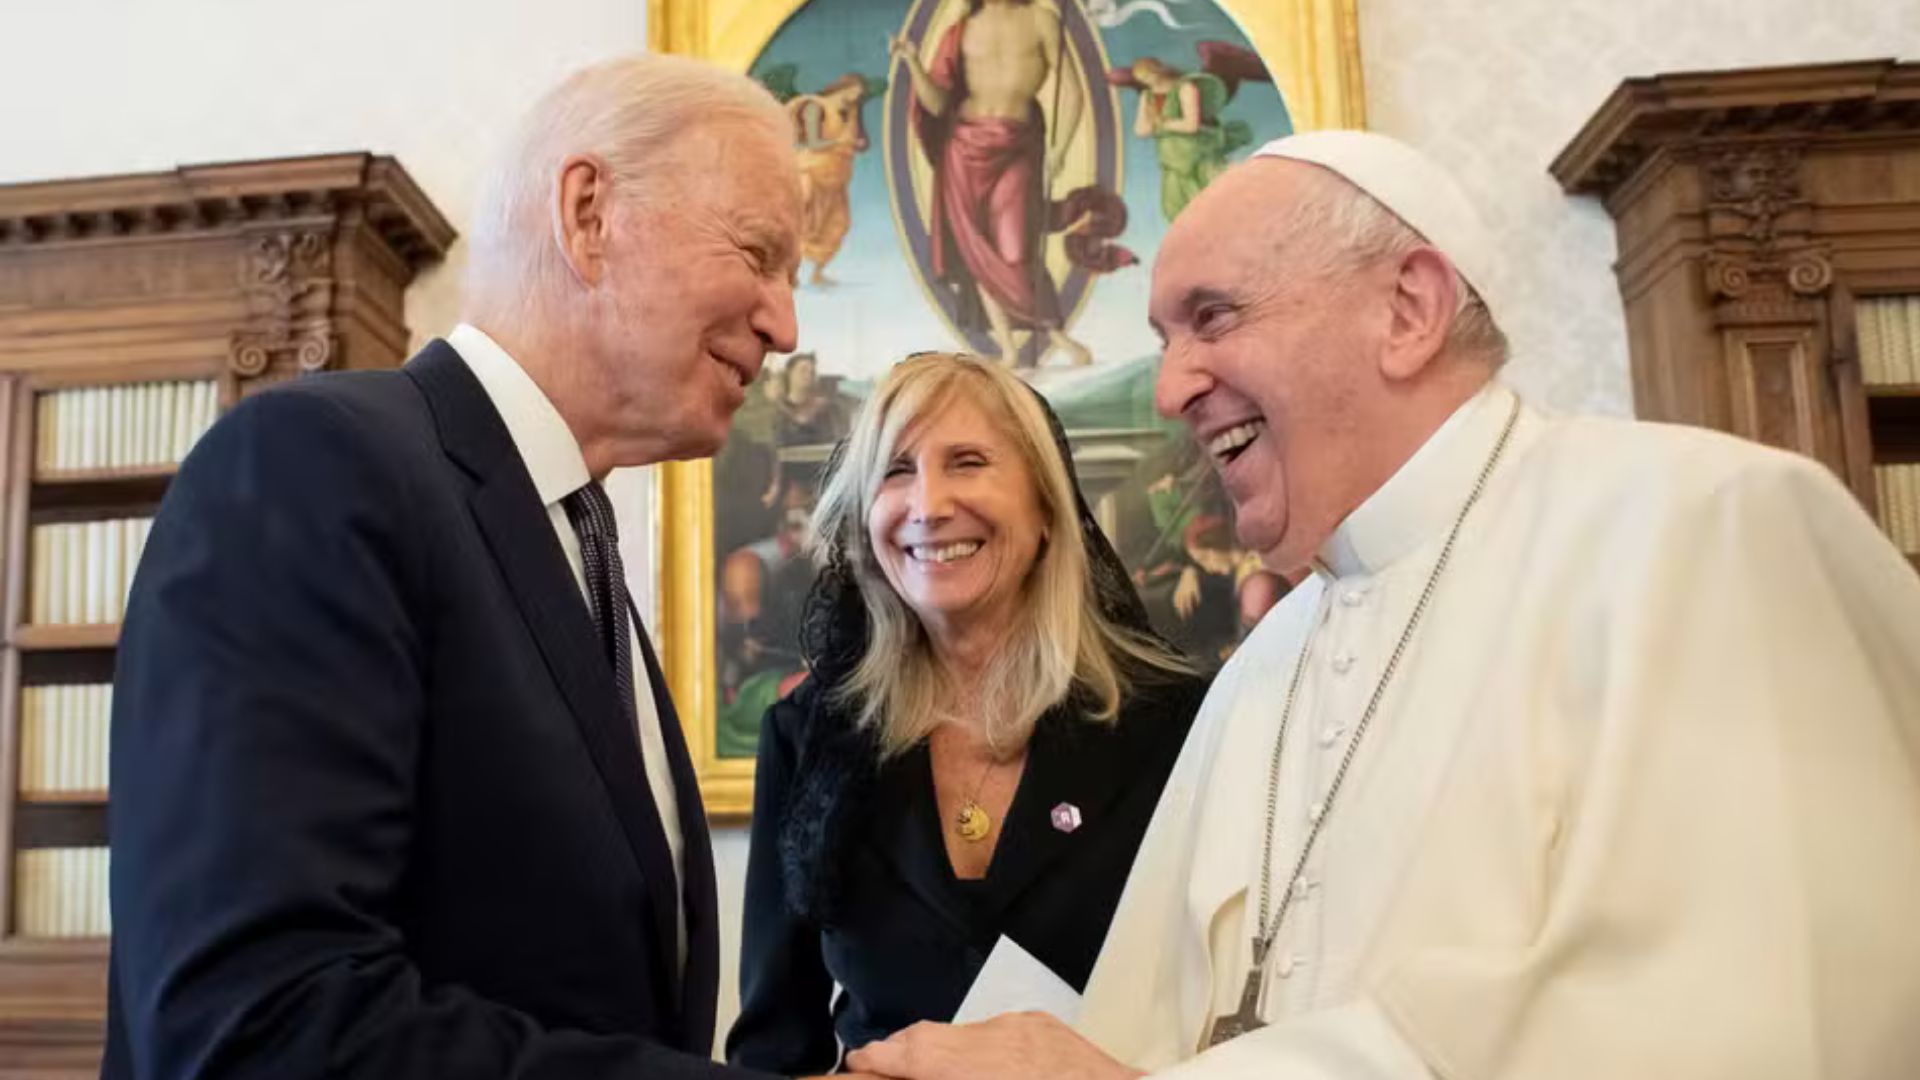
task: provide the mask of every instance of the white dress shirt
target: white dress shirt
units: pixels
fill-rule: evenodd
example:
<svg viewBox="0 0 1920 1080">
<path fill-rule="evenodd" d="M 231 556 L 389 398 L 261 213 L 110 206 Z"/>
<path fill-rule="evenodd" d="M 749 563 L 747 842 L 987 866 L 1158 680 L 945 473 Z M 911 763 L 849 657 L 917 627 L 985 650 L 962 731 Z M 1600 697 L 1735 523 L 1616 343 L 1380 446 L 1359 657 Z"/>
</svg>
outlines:
<svg viewBox="0 0 1920 1080">
<path fill-rule="evenodd" d="M 579 539 L 564 508 L 563 499 L 592 481 L 578 442 L 557 409 L 515 360 L 484 332 L 463 322 L 446 337 L 477 378 L 502 419 L 530 476 L 586 604 L 586 581 Z M 649 787 L 667 839 L 676 877 L 675 896 L 680 895 L 679 882 L 684 881 L 682 829 L 659 716 L 637 634 L 630 628 L 638 735 Z M 679 962 L 684 965 L 687 949 L 685 914 L 683 909 L 677 914 Z"/>
</svg>

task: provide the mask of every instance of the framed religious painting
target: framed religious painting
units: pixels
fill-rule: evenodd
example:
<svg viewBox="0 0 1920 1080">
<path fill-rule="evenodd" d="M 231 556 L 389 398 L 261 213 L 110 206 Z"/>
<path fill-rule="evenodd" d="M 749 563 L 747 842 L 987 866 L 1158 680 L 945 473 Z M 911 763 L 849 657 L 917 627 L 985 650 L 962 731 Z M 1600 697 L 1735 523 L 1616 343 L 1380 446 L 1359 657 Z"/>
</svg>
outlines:
<svg viewBox="0 0 1920 1080">
<path fill-rule="evenodd" d="M 711 813 L 724 817 L 749 813 L 757 737 L 765 709 L 807 677 L 798 628 L 813 570 L 800 545 L 829 454 L 878 377 L 903 356 L 921 350 L 969 351 L 1009 365 L 1049 399 L 1067 429 L 1082 485 L 1163 635 L 1205 665 L 1218 664 L 1284 587 L 1234 544 L 1229 505 L 1186 431 L 1153 412 L 1159 348 L 1146 320 L 1150 265 L 1170 222 L 1216 175 L 1266 141 L 1297 129 L 1362 126 L 1355 0 L 651 0 L 650 47 L 708 59 L 750 74 L 786 106 L 803 190 L 797 352 L 770 358 L 716 459 L 665 466 L 658 489 L 662 656 Z"/>
</svg>

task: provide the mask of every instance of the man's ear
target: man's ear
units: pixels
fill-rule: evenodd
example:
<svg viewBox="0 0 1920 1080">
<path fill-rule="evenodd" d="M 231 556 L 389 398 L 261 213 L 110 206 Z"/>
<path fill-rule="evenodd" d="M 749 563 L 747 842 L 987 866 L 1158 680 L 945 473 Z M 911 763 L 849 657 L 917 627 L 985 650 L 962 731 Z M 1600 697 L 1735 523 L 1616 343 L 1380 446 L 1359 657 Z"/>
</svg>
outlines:
<svg viewBox="0 0 1920 1080">
<path fill-rule="evenodd" d="M 1450 263 L 1436 250 L 1422 245 L 1402 257 L 1392 285 L 1387 338 L 1380 362 L 1382 375 L 1392 382 L 1414 378 L 1439 354 L 1456 315 L 1460 285 Z"/>
<path fill-rule="evenodd" d="M 613 179 L 604 160 L 593 154 L 575 154 L 567 157 L 560 165 L 553 209 L 554 241 L 575 278 L 585 285 L 597 285 L 603 273 L 605 254 L 611 239 Z"/>
</svg>

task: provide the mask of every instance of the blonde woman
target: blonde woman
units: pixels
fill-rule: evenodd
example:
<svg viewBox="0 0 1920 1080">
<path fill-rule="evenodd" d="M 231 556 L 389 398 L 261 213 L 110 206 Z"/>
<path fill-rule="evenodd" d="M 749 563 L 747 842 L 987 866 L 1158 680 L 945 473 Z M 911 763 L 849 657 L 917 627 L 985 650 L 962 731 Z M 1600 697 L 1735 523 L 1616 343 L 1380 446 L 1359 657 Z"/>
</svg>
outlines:
<svg viewBox="0 0 1920 1080">
<path fill-rule="evenodd" d="M 787 1075 L 830 1069 L 841 1053 L 921 1020 L 950 1020 L 996 940 L 1007 935 L 1076 988 L 1084 985 L 1153 809 L 1206 685 L 1152 632 L 1123 569 L 1080 497 L 1061 426 L 1041 398 L 1001 366 L 968 356 L 923 353 L 893 368 L 862 407 L 827 476 L 809 536 L 821 570 L 802 633 L 811 677 L 763 720 L 747 889 L 740 1016 L 727 1041 L 733 1062 Z"/>
</svg>

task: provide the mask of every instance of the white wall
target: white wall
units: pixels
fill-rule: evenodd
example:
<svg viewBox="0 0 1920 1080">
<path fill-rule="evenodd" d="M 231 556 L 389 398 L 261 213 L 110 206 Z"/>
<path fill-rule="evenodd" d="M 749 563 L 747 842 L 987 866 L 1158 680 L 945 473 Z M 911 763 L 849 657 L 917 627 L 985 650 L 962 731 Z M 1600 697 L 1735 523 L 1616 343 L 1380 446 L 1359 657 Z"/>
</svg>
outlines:
<svg viewBox="0 0 1920 1080">
<path fill-rule="evenodd" d="M 646 47 L 646 0 L 335 0 L 319 6 L 278 0 L 11 0 L 0 11 L 0 182 L 169 169 L 176 165 L 363 149 L 395 156 L 462 233 L 475 200 L 480 165 L 530 102 L 565 73 L 589 61 Z M 445 263 L 420 275 L 407 295 L 407 316 L 416 346 L 455 323 L 465 244 L 456 243 Z M 638 471 L 611 480 L 639 603 L 652 610 L 650 478 Z"/>
<path fill-rule="evenodd" d="M 8 43 L 0 81 L 0 181 L 170 168 L 177 164 L 363 149 L 396 155 L 458 228 L 472 206 L 476 162 L 489 151 L 497 132 L 557 76 L 589 59 L 645 47 L 644 0 L 396 0 L 337 0 L 321 5 L 260 0 L 13 0 L 0 13 L 0 39 Z M 408 299 L 414 330 L 430 332 L 451 318 L 462 252 L 458 248 L 448 265 L 422 276 Z"/>
<path fill-rule="evenodd" d="M 0 182 L 165 168 L 187 163 L 361 149 L 396 155 L 458 228 L 469 219 L 478 165 L 499 133 L 542 88 L 584 61 L 644 47 L 646 0 L 337 0 L 320 6 L 263 0 L 17 0 L 0 12 Z M 1882 56 L 1920 57 L 1920 3 L 1909 0 L 1361 0 L 1363 56 L 1372 126 L 1410 140 L 1453 167 L 1486 207 L 1510 257 L 1502 315 L 1517 348 L 1511 377 L 1547 403 L 1578 411 L 1630 412 L 1624 331 L 1610 266 L 1614 251 L 1611 224 L 1596 203 L 1565 199 L 1544 168 L 1622 77 L 1674 70 Z M 408 296 L 408 317 L 417 339 L 441 332 L 455 319 L 462 248 L 457 245 L 446 265 L 423 275 Z M 649 607 L 651 486 L 643 474 L 615 485 L 636 591 Z M 724 830 L 715 838 L 726 927 L 737 926 L 746 843 L 742 830 Z M 736 1006 L 730 977 L 720 1007 L 723 1028 Z M 737 934 L 725 937 L 725 971 L 733 970 Z"/>
<path fill-rule="evenodd" d="M 1452 168 L 1486 212 L 1507 257 L 1500 317 L 1516 349 L 1508 377 L 1537 399 L 1570 411 L 1631 413 L 1624 324 L 1611 264 L 1616 252 L 1611 221 L 1596 200 L 1567 198 L 1545 168 L 1623 78 L 1677 71 L 1885 57 L 1920 60 L 1920 2 L 1913 0 L 1453 0 L 1360 0 L 1362 52 L 1370 126 L 1410 141 Z"/>
</svg>

